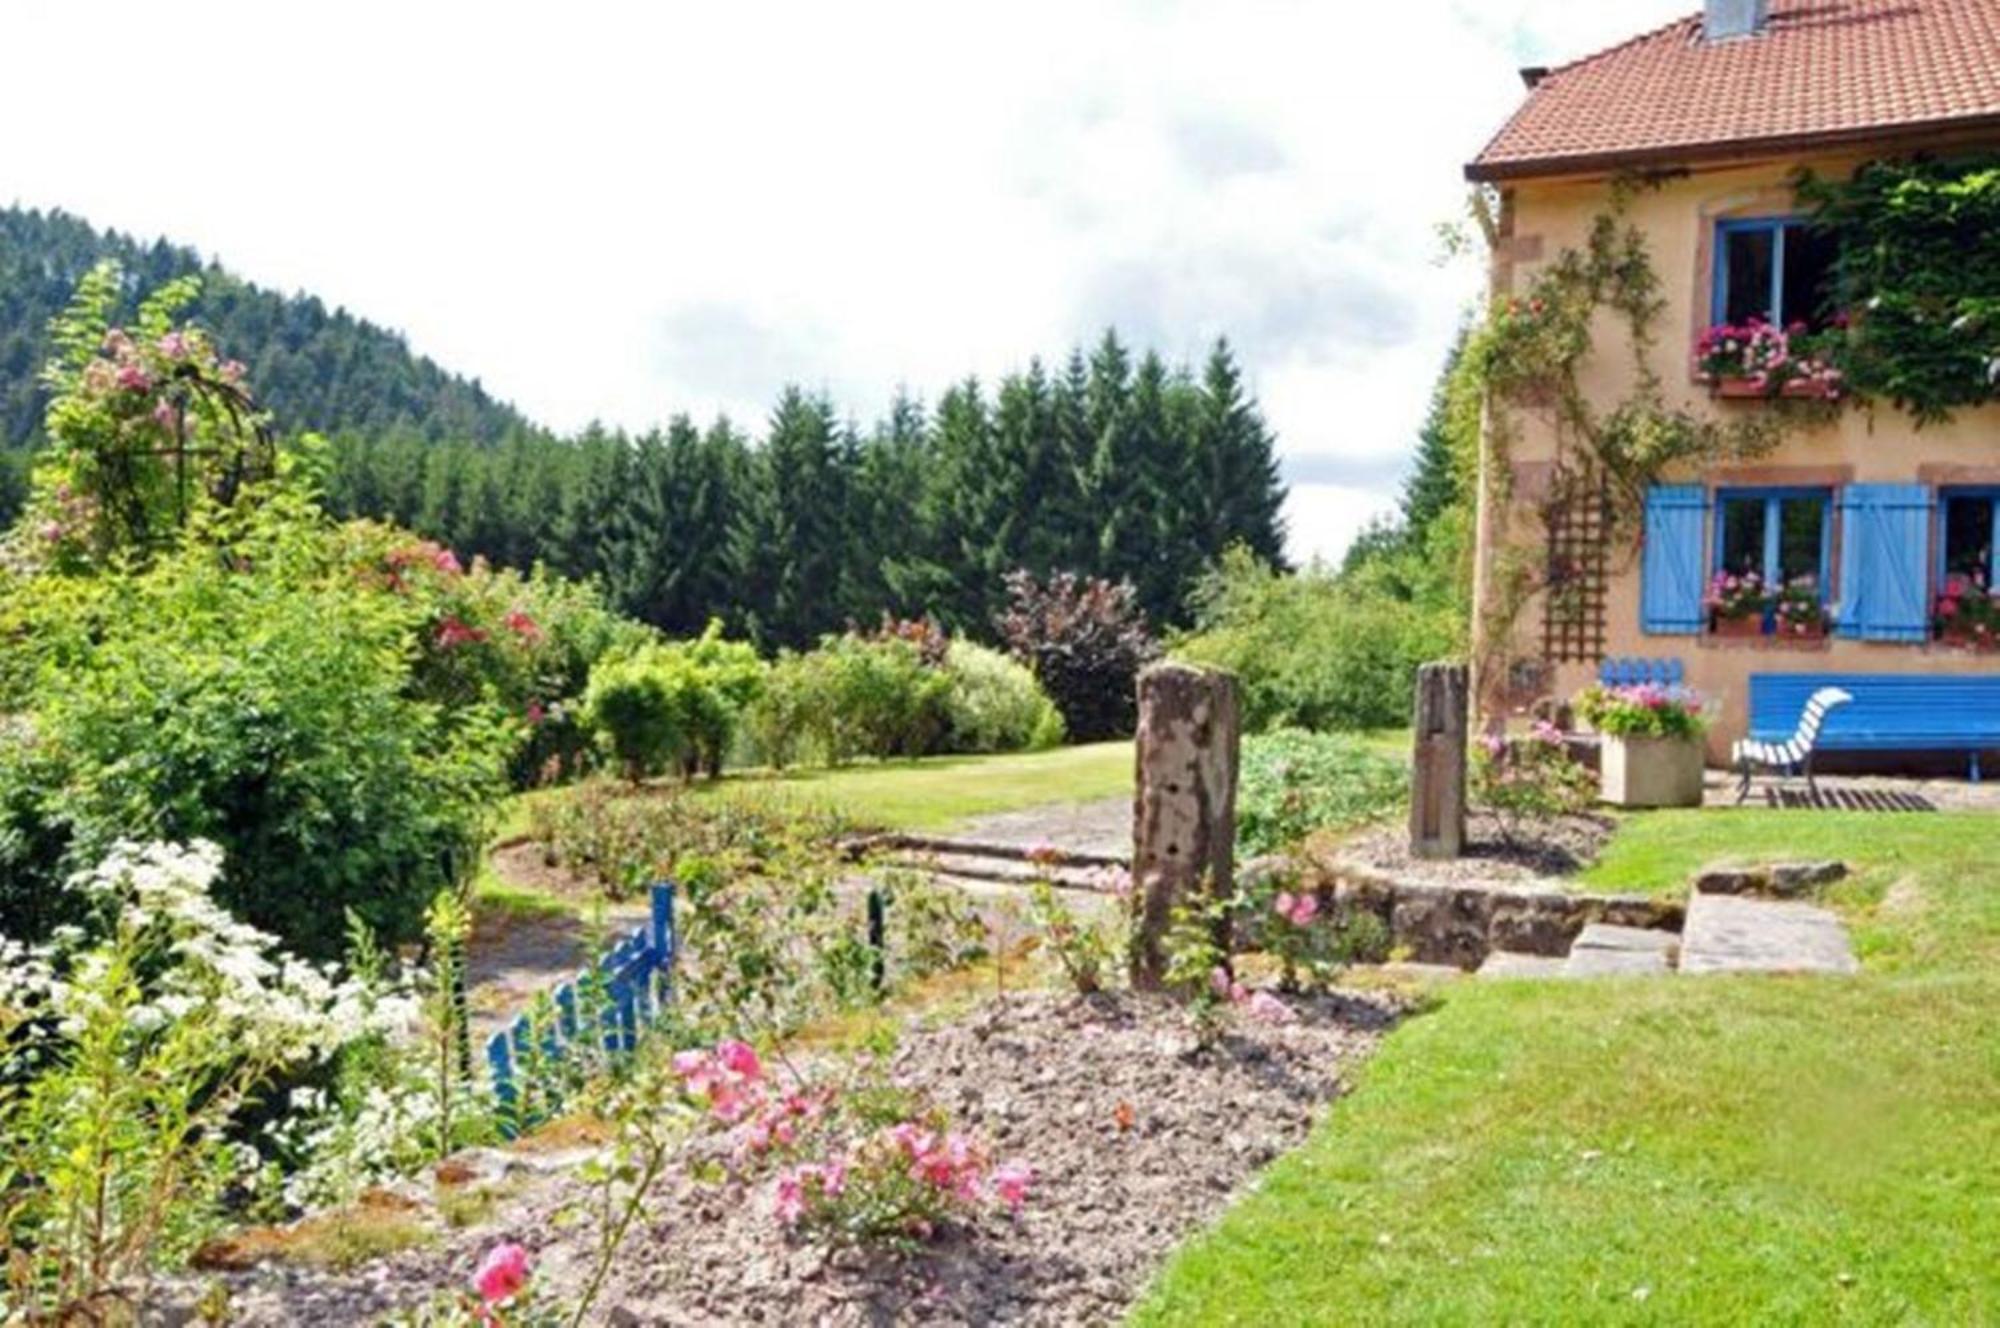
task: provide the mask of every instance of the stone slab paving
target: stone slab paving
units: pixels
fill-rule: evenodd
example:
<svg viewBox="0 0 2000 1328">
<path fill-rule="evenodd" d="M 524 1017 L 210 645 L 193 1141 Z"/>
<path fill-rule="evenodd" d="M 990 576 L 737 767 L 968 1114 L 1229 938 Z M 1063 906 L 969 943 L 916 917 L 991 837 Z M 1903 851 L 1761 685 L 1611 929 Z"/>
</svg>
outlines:
<svg viewBox="0 0 2000 1328">
<path fill-rule="evenodd" d="M 1834 913 L 1817 905 L 1719 894 L 1695 894 L 1690 902 L 1681 943 L 1680 970 L 1686 973 L 1741 972 L 1818 972 L 1851 973 L 1859 970 L 1846 929 Z"/>
<path fill-rule="evenodd" d="M 1652 929 L 1606 924 L 1590 924 L 1583 929 L 1572 946 L 1564 967 L 1564 975 L 1579 977 L 1602 976 L 1644 976 L 1663 975 L 1672 972 L 1677 937 L 1673 933 Z"/>
<path fill-rule="evenodd" d="M 1496 950 L 1490 952 L 1476 972 L 1480 978 L 1547 978 L 1564 976 L 1566 961 L 1563 957 Z"/>
</svg>

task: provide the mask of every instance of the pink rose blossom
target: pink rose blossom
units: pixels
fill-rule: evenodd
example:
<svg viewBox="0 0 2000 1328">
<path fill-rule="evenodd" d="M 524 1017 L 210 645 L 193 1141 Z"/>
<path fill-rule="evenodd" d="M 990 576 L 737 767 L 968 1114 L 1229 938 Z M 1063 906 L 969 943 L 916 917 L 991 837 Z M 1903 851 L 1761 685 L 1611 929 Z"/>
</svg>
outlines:
<svg viewBox="0 0 2000 1328">
<path fill-rule="evenodd" d="M 1286 1024 L 1294 1022 L 1297 1017 L 1294 1011 L 1283 1001 L 1269 992 L 1260 990 L 1250 997 L 1247 1004 L 1248 1014 L 1262 1022 L 1273 1024 Z"/>
<path fill-rule="evenodd" d="M 517 1295 L 527 1283 L 529 1270 L 529 1256 L 522 1246 L 512 1243 L 504 1243 L 493 1248 L 486 1256 L 474 1278 L 474 1286 L 482 1300 L 490 1304 L 505 1302 Z"/>
<path fill-rule="evenodd" d="M 1032 1169 L 1019 1163 L 1007 1163 L 995 1169 L 990 1182 L 994 1195 L 1012 1211 L 1018 1213 L 1025 1202 L 1033 1177 Z"/>
<path fill-rule="evenodd" d="M 716 1059 L 732 1073 L 753 1080 L 762 1078 L 762 1065 L 754 1049 L 740 1040 L 728 1039 L 719 1043 L 716 1049 Z"/>
</svg>

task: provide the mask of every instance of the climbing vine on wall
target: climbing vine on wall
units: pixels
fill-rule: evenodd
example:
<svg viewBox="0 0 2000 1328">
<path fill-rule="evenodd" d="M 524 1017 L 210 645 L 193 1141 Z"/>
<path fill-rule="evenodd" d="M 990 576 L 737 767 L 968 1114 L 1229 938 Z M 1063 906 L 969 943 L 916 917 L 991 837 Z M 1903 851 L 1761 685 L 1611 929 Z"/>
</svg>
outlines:
<svg viewBox="0 0 2000 1328">
<path fill-rule="evenodd" d="M 2000 401 L 2000 155 L 1945 160 L 1923 157 L 1866 163 L 1845 180 L 1832 181 L 1801 170 L 1793 184 L 1813 223 L 1834 236 L 1839 248 L 1832 308 L 1846 313 L 1846 335 L 1834 352 L 1852 391 L 1863 399 L 1885 399 L 1910 413 L 1919 425 L 1944 421 L 1957 409 Z"/>
<path fill-rule="evenodd" d="M 1602 539 L 1627 560 L 1636 553 L 1646 490 L 1670 470 L 1748 458 L 1770 451 L 1788 429 L 1827 418 L 1829 402 L 1774 400 L 1758 412 L 1719 419 L 1669 404 L 1651 361 L 1655 324 L 1664 304 L 1643 233 L 1625 218 L 1632 197 L 1650 183 L 1634 178 L 1614 183 L 1608 208 L 1593 219 L 1585 245 L 1563 250 L 1543 266 L 1524 291 L 1498 297 L 1468 347 L 1488 387 L 1487 476 L 1489 500 L 1501 505 L 1511 499 L 1511 449 L 1524 413 L 1545 418 L 1556 441 L 1549 501 L 1540 509 L 1545 556 L 1557 526 L 1573 518 L 1573 502 L 1602 503 Z M 1553 588 L 1561 558 L 1501 556 L 1492 561 L 1480 635 L 1490 648 L 1506 650 L 1518 614 L 1536 593 Z M 1631 388 L 1623 398 L 1609 403 L 1593 399 L 1578 382 L 1585 363 L 1604 352 L 1605 325 L 1621 330 L 1631 362 Z"/>
</svg>

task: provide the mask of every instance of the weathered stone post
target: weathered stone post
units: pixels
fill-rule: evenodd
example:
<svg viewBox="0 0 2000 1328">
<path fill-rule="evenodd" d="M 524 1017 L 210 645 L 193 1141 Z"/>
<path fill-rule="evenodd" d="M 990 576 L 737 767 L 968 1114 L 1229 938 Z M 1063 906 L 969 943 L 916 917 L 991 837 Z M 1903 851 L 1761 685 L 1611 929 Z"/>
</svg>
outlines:
<svg viewBox="0 0 2000 1328">
<path fill-rule="evenodd" d="M 1162 942 L 1177 902 L 1203 888 L 1225 894 L 1232 889 L 1236 794 L 1240 739 L 1240 714 L 1236 681 L 1230 674 L 1164 662 L 1148 668 L 1138 679 L 1138 703 L 1130 977 L 1135 989 L 1156 990 L 1162 983 L 1166 963 Z"/>
<path fill-rule="evenodd" d="M 1419 667 L 1415 693 L 1413 724 L 1413 757 L 1410 820 L 1411 853 L 1419 858 L 1454 858 L 1461 854 L 1465 837 L 1468 727 L 1469 717 L 1469 677 L 1466 665 L 1434 662 Z"/>
</svg>

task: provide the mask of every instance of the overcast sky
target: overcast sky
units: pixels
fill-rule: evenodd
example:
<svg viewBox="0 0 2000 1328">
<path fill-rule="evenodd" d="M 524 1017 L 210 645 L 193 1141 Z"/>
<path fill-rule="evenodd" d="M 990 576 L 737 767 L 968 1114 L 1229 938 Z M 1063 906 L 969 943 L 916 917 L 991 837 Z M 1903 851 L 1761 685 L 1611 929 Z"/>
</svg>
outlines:
<svg viewBox="0 0 2000 1328">
<path fill-rule="evenodd" d="M 1113 2 L 721 3 L 125 3 L 12 0 L 8 75 L 0 89 L 0 198 L 74 212 L 95 224 L 189 244 L 263 286 L 309 292 L 406 333 L 412 346 L 562 431 L 595 419 L 642 429 L 680 410 L 760 421 L 782 383 L 823 387 L 863 422 L 902 384 L 929 400 L 968 371 L 989 379 L 1117 325 L 1128 340 L 1192 359 L 1219 333 L 1236 343 L 1286 458 L 1294 556 L 1337 555 L 1362 521 L 1392 501 L 1438 363 L 1479 276 L 1474 260 L 1441 267 L 1433 228 L 1461 211 L 1461 167 L 1520 99 L 1517 66 L 1569 59 L 1695 8 L 1694 0 L 1323 0 L 1298 4 Z"/>
</svg>

